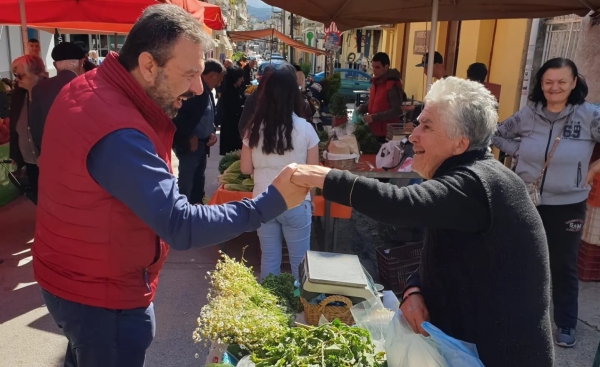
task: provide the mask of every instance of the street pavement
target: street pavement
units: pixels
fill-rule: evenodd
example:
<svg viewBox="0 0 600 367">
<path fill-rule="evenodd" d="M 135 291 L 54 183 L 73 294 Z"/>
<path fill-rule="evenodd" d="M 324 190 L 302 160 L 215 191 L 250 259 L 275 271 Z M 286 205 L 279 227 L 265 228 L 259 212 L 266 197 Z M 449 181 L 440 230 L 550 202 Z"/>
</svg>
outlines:
<svg viewBox="0 0 600 367">
<path fill-rule="evenodd" d="M 0 367 L 62 367 L 62 360 L 66 346 L 66 340 L 53 322 L 45 307 L 32 274 L 30 246 L 33 238 L 35 206 L 21 197 L 0 209 L 0 260 L 5 260 L 0 265 Z M 205 352 L 201 346 L 193 343 L 192 334 L 200 309 L 205 302 L 208 286 L 205 276 L 207 271 L 212 270 L 218 255 L 218 247 L 180 252 L 171 250 L 161 274 L 155 305 L 157 324 L 156 338 L 148 351 L 146 367 L 189 367 L 203 366 Z M 578 327 L 579 344 L 572 350 L 556 348 L 556 367 L 590 367 L 600 338 L 600 283 L 581 283 L 580 302 L 580 321 Z M 376 240 L 374 231 L 370 229 L 359 233 L 357 228 L 364 228 L 367 218 L 353 214 L 353 220 L 341 221 L 339 231 L 343 248 L 348 251 L 371 246 Z M 259 259 L 258 242 L 255 234 L 250 233 L 228 243 L 228 252 L 239 258 L 242 246 L 249 245 L 244 257 L 253 265 L 258 265 Z M 211 149 L 213 153 L 208 162 L 206 191 L 209 196 L 217 189 L 218 145 Z M 175 171 L 178 165 L 177 158 L 173 155 L 173 164 Z"/>
</svg>

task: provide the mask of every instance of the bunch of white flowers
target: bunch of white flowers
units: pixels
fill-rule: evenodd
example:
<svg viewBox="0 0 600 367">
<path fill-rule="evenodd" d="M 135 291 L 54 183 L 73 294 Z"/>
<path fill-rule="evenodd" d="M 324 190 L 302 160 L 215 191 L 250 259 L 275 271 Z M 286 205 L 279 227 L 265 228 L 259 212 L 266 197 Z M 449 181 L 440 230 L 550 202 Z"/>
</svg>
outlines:
<svg viewBox="0 0 600 367">
<path fill-rule="evenodd" d="M 215 270 L 208 273 L 211 287 L 207 296 L 208 302 L 201 310 L 200 316 L 197 320 L 198 326 L 193 334 L 194 341 L 206 343 L 212 341 L 223 344 L 239 344 L 241 348 L 252 350 L 262 345 L 276 341 L 288 331 L 289 316 L 285 314 L 277 302 L 277 298 L 264 288 L 260 286 L 253 275 L 252 268 L 244 265 L 244 260 L 238 262 L 221 252 L 221 257 L 218 261 Z"/>
</svg>

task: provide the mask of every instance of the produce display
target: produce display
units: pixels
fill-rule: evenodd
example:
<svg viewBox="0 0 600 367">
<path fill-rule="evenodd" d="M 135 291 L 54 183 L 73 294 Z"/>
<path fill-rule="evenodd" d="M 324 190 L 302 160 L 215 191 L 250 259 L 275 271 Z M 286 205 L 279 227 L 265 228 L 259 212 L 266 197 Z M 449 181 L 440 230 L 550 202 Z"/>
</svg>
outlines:
<svg viewBox="0 0 600 367">
<path fill-rule="evenodd" d="M 245 95 L 248 96 L 252 94 L 257 88 L 257 85 L 250 84 L 245 90 Z"/>
<path fill-rule="evenodd" d="M 356 129 L 354 133 L 360 146 L 360 148 L 363 154 L 377 154 L 381 148 L 381 144 L 377 141 L 375 136 L 371 132 L 369 127 L 366 123 L 362 122 L 358 122 L 356 125 Z"/>
<path fill-rule="evenodd" d="M 303 307 L 298 296 L 294 295 L 295 289 L 295 280 L 293 275 L 288 273 L 283 273 L 279 275 L 269 274 L 263 279 L 261 285 L 278 298 L 280 306 L 284 308 L 285 312 L 291 314 L 296 314 L 303 311 Z"/>
<path fill-rule="evenodd" d="M 282 337 L 288 331 L 289 317 L 278 304 L 278 299 L 265 288 L 258 284 L 251 268 L 245 266 L 243 260 L 239 262 L 223 253 L 218 261 L 215 270 L 209 273 L 210 287 L 207 297 L 208 302 L 201 310 L 200 316 L 197 320 L 198 326 L 193 334 L 193 339 L 197 342 L 209 342 L 213 341 L 223 344 L 238 344 L 242 349 L 255 350 L 263 345 L 276 345 Z"/>
<path fill-rule="evenodd" d="M 377 154 L 382 145 L 377 141 L 376 137 L 372 134 L 369 127 L 366 123 L 362 122 L 355 123 L 356 128 L 353 134 L 355 135 L 359 145 L 362 154 Z M 318 134 L 320 140 L 319 147 L 320 151 L 324 150 L 329 137 L 327 131 L 319 131 Z"/>
<path fill-rule="evenodd" d="M 254 187 L 254 182 L 250 175 L 242 174 L 240 166 L 241 163 L 240 158 L 240 150 L 226 154 L 221 160 L 219 164 L 219 170 L 221 174 L 218 176 L 218 180 L 223 186 L 225 190 L 244 192 L 252 192 Z"/>
<path fill-rule="evenodd" d="M 357 366 L 368 367 L 377 367 L 386 365 L 384 352 L 376 353 L 368 331 L 358 327 L 350 327 L 336 320 L 331 323 L 316 327 L 305 328 L 301 327 L 290 328 L 277 342 L 270 344 L 265 344 L 252 352 L 250 359 L 259 367 L 285 366 L 294 367 L 308 367 L 312 366 L 327 367 Z"/>
<path fill-rule="evenodd" d="M 293 299 L 294 279 L 290 274 L 272 275 L 265 277 L 261 286 L 256 280 L 252 268 L 245 265 L 244 260 L 237 261 L 222 253 L 215 270 L 209 273 L 210 287 L 207 298 L 208 302 L 202 309 L 193 337 L 196 342 L 214 342 L 228 346 L 227 351 L 238 359 L 245 356 L 258 367 L 386 367 L 386 352 L 375 352 L 375 347 L 368 331 L 359 327 L 345 325 L 338 320 L 316 327 L 302 325 L 290 327 L 290 314 L 298 310 Z M 212 367 L 226 366 L 225 363 L 207 365 Z"/>
</svg>

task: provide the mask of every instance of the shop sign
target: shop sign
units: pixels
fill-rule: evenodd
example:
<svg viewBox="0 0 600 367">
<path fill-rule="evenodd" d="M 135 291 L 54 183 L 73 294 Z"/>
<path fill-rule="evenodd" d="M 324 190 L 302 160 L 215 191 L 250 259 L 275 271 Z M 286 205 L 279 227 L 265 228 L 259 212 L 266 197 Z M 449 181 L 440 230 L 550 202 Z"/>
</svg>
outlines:
<svg viewBox="0 0 600 367">
<path fill-rule="evenodd" d="M 414 38 L 413 50 L 413 54 L 418 55 L 423 55 L 427 53 L 429 43 L 430 31 L 415 31 Z"/>
</svg>

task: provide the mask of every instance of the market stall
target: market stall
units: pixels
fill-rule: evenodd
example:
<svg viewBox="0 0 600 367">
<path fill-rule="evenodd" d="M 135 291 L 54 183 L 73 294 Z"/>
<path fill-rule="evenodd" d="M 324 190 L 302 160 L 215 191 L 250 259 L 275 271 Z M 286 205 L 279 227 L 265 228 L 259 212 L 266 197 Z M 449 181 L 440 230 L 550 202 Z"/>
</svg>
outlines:
<svg viewBox="0 0 600 367">
<path fill-rule="evenodd" d="M 363 268 L 357 256 L 310 251 L 304 256 L 298 281 L 290 274 L 268 275 L 259 284 L 252 269 L 246 266 L 244 260 L 237 261 L 222 253 L 214 271 L 209 272 L 210 287 L 207 296 L 208 302 L 201 310 L 193 336 L 194 341 L 210 348 L 204 366 L 209 367 L 239 366 L 244 367 L 297 366 L 345 367 L 482 367 L 474 345 L 451 338 L 425 321 L 422 326 L 431 336 L 427 338 L 413 332 L 408 323 L 398 311 L 399 301 L 395 295 L 372 281 L 370 274 Z"/>
</svg>

